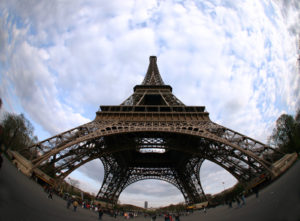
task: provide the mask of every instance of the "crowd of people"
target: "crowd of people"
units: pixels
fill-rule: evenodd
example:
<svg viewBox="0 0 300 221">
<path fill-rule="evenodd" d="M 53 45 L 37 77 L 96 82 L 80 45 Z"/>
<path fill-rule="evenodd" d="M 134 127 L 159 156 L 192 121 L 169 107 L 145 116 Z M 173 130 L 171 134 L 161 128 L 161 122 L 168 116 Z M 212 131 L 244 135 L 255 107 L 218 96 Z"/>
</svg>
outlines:
<svg viewBox="0 0 300 221">
<path fill-rule="evenodd" d="M 180 213 L 174 213 L 154 214 L 142 213 L 134 212 L 114 211 L 114 210 L 102 207 L 99 203 L 98 205 L 93 204 L 89 204 L 84 201 L 83 202 L 79 202 L 79 200 L 68 195 L 65 199 L 67 203 L 66 208 L 69 209 L 73 206 L 73 211 L 75 212 L 77 211 L 77 207 L 81 204 L 81 208 L 88 209 L 97 213 L 99 218 L 97 219 L 102 220 L 104 213 L 110 216 L 115 218 L 119 217 L 123 217 L 125 219 L 132 219 L 143 214 L 145 218 L 151 217 L 151 221 L 156 221 L 157 216 L 162 217 L 163 217 L 165 221 L 180 221 Z"/>
<path fill-rule="evenodd" d="M 110 216 L 115 218 L 119 217 L 123 217 L 125 219 L 132 219 L 138 216 L 142 215 L 146 218 L 150 218 L 151 220 L 152 221 L 156 221 L 157 217 L 164 218 L 164 221 L 180 221 L 180 217 L 181 215 L 185 215 L 187 214 L 173 213 L 162 213 L 158 214 L 154 213 L 150 214 L 146 213 L 127 212 L 115 211 L 114 210 L 102 207 L 101 206 L 100 204 L 90 204 L 87 202 L 74 198 L 69 195 L 63 197 L 66 201 L 67 203 L 65 208 L 70 209 L 71 205 L 73 207 L 73 211 L 76 212 L 78 207 L 79 206 L 83 207 L 82 208 L 91 210 L 98 214 L 98 220 L 102 220 L 104 214 L 106 214 Z M 242 192 L 242 193 L 230 200 L 225 202 L 228 206 L 229 208 L 233 207 L 232 203 L 236 203 L 238 209 L 246 204 L 245 193 L 246 192 Z M 45 191 L 48 195 L 48 199 L 52 199 L 52 196 L 55 191 L 51 186 L 45 186 Z M 258 197 L 258 188 L 256 188 L 251 191 Z M 204 212 L 203 213 L 207 212 L 205 208 L 205 207 L 200 210 Z"/>
<path fill-rule="evenodd" d="M 237 205 L 237 208 L 240 208 L 246 204 L 246 201 L 245 192 L 243 192 L 241 193 L 232 199 L 231 200 L 224 202 L 229 205 L 227 206 L 230 208 L 234 207 L 232 206 L 234 205 L 232 205 L 235 201 Z M 257 187 L 252 188 L 252 192 L 254 193 L 256 198 L 260 197 L 259 196 L 259 186 L 255 186 Z"/>
<path fill-rule="evenodd" d="M 167 221 L 180 221 L 180 214 L 178 213 L 171 215 L 168 213 L 167 212 L 164 216 L 164 220 Z"/>
</svg>

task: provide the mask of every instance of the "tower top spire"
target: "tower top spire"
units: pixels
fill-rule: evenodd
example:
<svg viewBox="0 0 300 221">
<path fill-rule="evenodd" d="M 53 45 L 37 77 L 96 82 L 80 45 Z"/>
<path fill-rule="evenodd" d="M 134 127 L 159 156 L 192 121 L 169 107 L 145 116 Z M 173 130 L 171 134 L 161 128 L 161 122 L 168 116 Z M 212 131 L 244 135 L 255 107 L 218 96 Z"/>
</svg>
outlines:
<svg viewBox="0 0 300 221">
<path fill-rule="evenodd" d="M 160 75 L 157 64 L 157 57 L 155 56 L 150 56 L 149 60 L 150 60 L 147 72 L 145 77 L 142 83 L 142 85 L 157 85 L 157 86 L 161 85 L 165 85 Z"/>
</svg>

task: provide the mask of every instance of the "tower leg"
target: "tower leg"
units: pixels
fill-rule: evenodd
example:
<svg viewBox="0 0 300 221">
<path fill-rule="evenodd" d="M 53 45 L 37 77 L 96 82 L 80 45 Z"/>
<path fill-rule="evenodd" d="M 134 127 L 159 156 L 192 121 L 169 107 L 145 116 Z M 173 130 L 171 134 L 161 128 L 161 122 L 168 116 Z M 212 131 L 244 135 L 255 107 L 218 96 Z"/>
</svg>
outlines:
<svg viewBox="0 0 300 221">
<path fill-rule="evenodd" d="M 206 199 L 206 198 L 200 182 L 200 179 L 199 174 L 201 165 L 204 160 L 199 158 L 193 158 L 188 161 L 184 167 L 180 167 L 176 168 L 176 178 L 187 204 L 192 204 L 199 203 L 207 200 Z"/>
<path fill-rule="evenodd" d="M 114 204 L 116 204 L 120 194 L 124 187 L 129 177 L 130 173 L 130 171 L 126 168 L 119 166 L 115 159 L 112 157 L 107 156 L 105 157 L 101 157 L 102 163 L 103 163 L 105 172 L 103 182 L 101 188 L 98 193 L 97 195 L 97 199 Z"/>
</svg>

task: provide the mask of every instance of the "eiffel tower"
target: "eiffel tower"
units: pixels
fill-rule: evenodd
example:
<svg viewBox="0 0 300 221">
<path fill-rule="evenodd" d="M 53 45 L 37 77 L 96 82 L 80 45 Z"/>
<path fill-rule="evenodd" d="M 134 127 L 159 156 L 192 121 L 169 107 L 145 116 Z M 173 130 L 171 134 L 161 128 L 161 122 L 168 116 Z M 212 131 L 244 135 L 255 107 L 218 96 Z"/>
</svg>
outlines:
<svg viewBox="0 0 300 221">
<path fill-rule="evenodd" d="M 86 163 L 95 159 L 100 159 L 104 167 L 104 178 L 97 199 L 114 204 L 116 203 L 122 191 L 131 184 L 146 179 L 159 179 L 174 185 L 180 190 L 187 204 L 193 204 L 206 201 L 206 197 L 202 188 L 199 174 L 202 163 L 206 159 L 219 165 L 229 172 L 240 182 L 245 184 L 262 175 L 272 175 L 271 167 L 272 163 L 265 157 L 276 150 L 258 141 L 210 121 L 209 115 L 204 106 L 187 106 L 174 96 L 170 85 L 165 85 L 158 70 L 156 56 L 150 56 L 150 63 L 145 77 L 141 85 L 135 85 L 133 94 L 120 105 L 110 106 L 101 106 L 94 120 L 88 123 L 54 136 L 36 144 L 32 148 L 43 154 L 32 160 L 33 169 L 38 168 L 58 179 L 64 179 L 72 172 Z"/>
</svg>

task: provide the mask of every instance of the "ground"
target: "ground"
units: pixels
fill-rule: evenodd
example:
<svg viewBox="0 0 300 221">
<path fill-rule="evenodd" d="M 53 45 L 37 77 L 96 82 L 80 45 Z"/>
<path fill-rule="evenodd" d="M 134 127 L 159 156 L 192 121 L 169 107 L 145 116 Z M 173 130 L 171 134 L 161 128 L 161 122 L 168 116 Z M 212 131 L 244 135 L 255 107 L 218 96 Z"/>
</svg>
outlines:
<svg viewBox="0 0 300 221">
<path fill-rule="evenodd" d="M 40 186 L 17 170 L 17 169 L 5 158 L 0 173 L 0 221 L 31 221 L 40 220 L 45 221 L 52 220 L 74 221 L 85 220 L 83 221 L 97 220 L 97 213 L 79 207 L 77 213 L 71 210 L 66 208 L 66 201 L 54 195 L 53 200 L 47 198 L 46 194 Z M 259 199 L 253 195 L 246 198 L 246 204 L 239 209 L 235 203 L 232 208 L 228 208 L 228 206 L 224 205 L 208 209 L 206 213 L 199 211 L 193 213 L 188 216 L 182 216 L 180 221 L 196 221 L 200 220 L 211 221 L 224 221 L 228 220 L 233 221 L 237 220 L 248 221 L 258 221 L 262 220 L 267 221 L 275 221 L 300 220 L 300 161 L 298 160 L 289 170 L 270 185 L 259 192 Z M 150 221 L 150 218 L 138 217 L 135 221 Z M 115 219 L 104 214 L 103 220 L 111 221 Z M 156 221 L 163 221 L 163 217 L 158 217 Z M 115 220 L 124 220 L 121 216 Z"/>
</svg>

